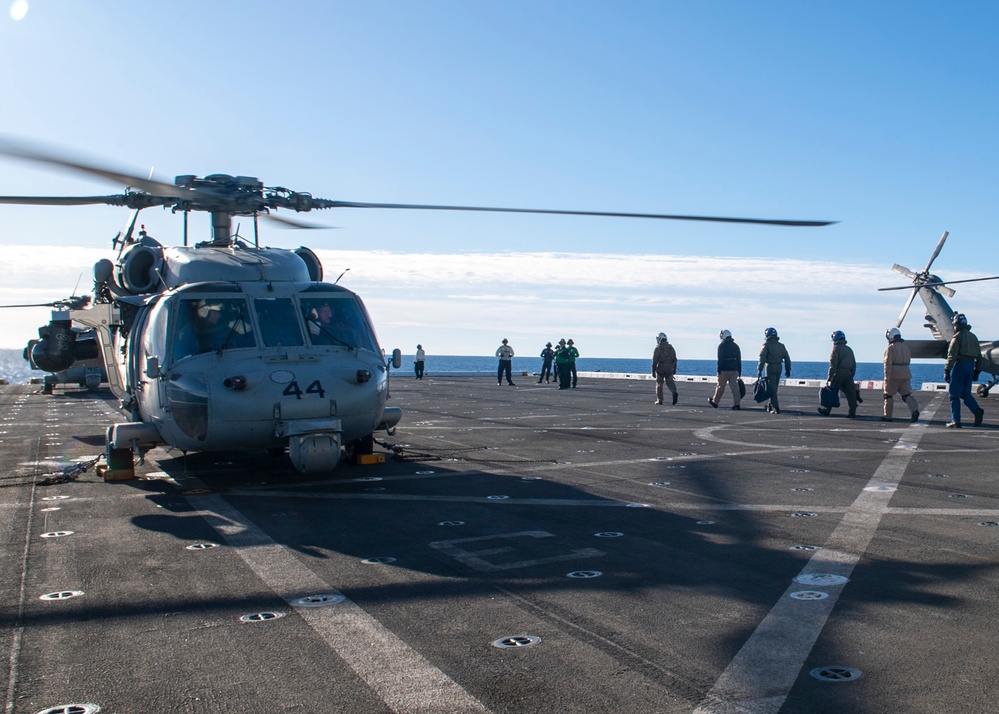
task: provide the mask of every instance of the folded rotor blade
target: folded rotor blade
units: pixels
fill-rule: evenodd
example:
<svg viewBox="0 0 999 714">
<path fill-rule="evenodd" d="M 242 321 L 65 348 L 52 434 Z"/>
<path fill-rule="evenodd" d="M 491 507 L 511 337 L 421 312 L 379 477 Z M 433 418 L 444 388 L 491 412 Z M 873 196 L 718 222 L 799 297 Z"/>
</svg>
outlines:
<svg viewBox="0 0 999 714">
<path fill-rule="evenodd" d="M 918 275 L 914 272 L 904 266 L 897 264 L 893 264 L 892 269 L 895 272 L 902 274 L 911 279 L 916 279 Z"/>
<path fill-rule="evenodd" d="M 934 282 L 928 282 L 918 286 L 919 287 L 924 287 L 931 288 L 953 284 L 995 280 L 999 279 L 999 276 L 992 276 L 972 279 L 968 279 Z M 898 286 L 894 287 L 880 288 L 879 291 L 887 291 L 898 290 L 913 289 L 913 286 Z"/>
<path fill-rule="evenodd" d="M 369 203 L 312 199 L 313 208 L 363 208 L 487 212 L 566 215 L 618 217 L 734 223 L 811 227 L 831 225 L 837 221 L 818 221 L 701 216 L 620 212 L 509 208 L 410 204 Z"/>
<path fill-rule="evenodd" d="M 950 232 L 944 231 L 940 239 L 923 272 L 924 274 L 928 272 L 932 264 L 940 253 L 945 242 Z"/>
<path fill-rule="evenodd" d="M 916 288 L 912 288 L 912 292 L 910 295 L 895 324 L 895 327 L 900 327 L 918 291 Z"/>
</svg>

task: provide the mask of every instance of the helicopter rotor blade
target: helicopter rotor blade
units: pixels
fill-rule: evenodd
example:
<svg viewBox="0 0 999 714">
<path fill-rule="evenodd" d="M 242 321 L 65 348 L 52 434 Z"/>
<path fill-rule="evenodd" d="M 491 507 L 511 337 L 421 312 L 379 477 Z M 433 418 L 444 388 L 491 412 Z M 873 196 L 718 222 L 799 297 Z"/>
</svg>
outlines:
<svg viewBox="0 0 999 714">
<path fill-rule="evenodd" d="M 90 163 L 57 156 L 49 152 L 27 147 L 25 143 L 0 135 L 0 154 L 22 159 L 30 162 L 48 164 L 104 178 L 113 182 L 133 187 L 152 194 L 174 198 L 182 198 L 188 194 L 187 190 L 174 185 L 148 179 L 139 176 Z M 75 205 L 73 204 L 48 204 L 52 205 Z"/>
<path fill-rule="evenodd" d="M 436 205 L 375 203 L 340 201 L 311 198 L 312 208 L 363 208 L 484 212 L 564 215 L 595 216 L 676 220 L 774 225 L 808 227 L 832 225 L 838 221 L 818 221 L 702 216 L 621 212 L 587 211 L 547 209 L 533 209 Z"/>
<path fill-rule="evenodd" d="M 264 218 L 282 225 L 284 227 L 289 228 L 315 230 L 336 228 L 333 226 L 329 226 L 290 219 L 282 216 L 278 216 L 272 213 L 260 214 Z"/>
<path fill-rule="evenodd" d="M 944 231 L 935 249 L 923 271 L 924 274 L 928 274 L 931 266 L 941 251 L 944 244 L 950 232 Z"/>
<path fill-rule="evenodd" d="M 56 197 L 44 196 L 0 196 L 0 204 L 36 205 L 55 206 L 100 205 L 122 205 L 123 199 L 122 194 L 105 196 Z"/>
<path fill-rule="evenodd" d="M 999 279 L 999 276 L 993 276 L 978 278 L 936 282 L 927 282 L 917 287 L 922 287 L 933 288 L 950 284 L 966 283 L 973 282 L 995 280 Z M 878 291 L 887 291 L 913 289 L 913 286 L 899 286 L 895 287 L 879 288 Z"/>
<path fill-rule="evenodd" d="M 903 275 L 913 280 L 915 280 L 918 276 L 918 274 L 905 267 L 898 264 L 893 264 L 892 269 L 893 271 Z"/>
<path fill-rule="evenodd" d="M 906 315 L 918 292 L 918 288 L 910 288 L 912 291 L 899 316 L 895 324 L 895 327 L 900 327 Z"/>
</svg>

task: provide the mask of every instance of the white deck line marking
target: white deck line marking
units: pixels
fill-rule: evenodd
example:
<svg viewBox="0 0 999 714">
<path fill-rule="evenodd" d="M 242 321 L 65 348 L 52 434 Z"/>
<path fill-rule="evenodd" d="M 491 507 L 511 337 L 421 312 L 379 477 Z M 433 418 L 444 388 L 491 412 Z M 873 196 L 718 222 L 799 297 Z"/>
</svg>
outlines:
<svg viewBox="0 0 999 714">
<path fill-rule="evenodd" d="M 20 657 L 24 628 L 23 622 L 26 594 L 26 585 L 31 542 L 33 537 L 34 512 L 37 504 L 37 483 L 33 479 L 28 501 L 24 543 L 22 551 L 20 582 L 18 595 L 17 612 L 15 623 L 12 631 L 8 670 L 8 685 L 4 713 L 11 714 L 15 709 L 19 673 Z"/>
<path fill-rule="evenodd" d="M 783 704 L 835 605 L 844 585 L 820 586 L 830 597 L 815 601 L 801 601 L 790 597 L 790 593 L 803 588 L 792 580 L 790 586 L 748 639 L 718 679 L 694 714 L 776 714 Z M 800 574 L 831 574 L 849 578 L 856 564 L 866 551 L 877 530 L 894 491 L 862 490 L 828 540 L 807 562 Z M 938 404 L 934 402 L 925 412 L 925 421 L 907 429 L 886 456 L 866 487 L 897 487 Z"/>
<path fill-rule="evenodd" d="M 295 558 L 219 495 L 189 496 L 203 517 L 213 514 L 231 525 L 215 527 L 225 540 L 260 579 L 276 593 L 287 592 L 290 583 L 297 589 L 296 593 L 285 598 L 298 614 L 353 670 L 392 711 L 408 714 L 450 714 L 454 712 L 490 712 L 487 708 L 459 685 L 349 599 L 328 607 L 295 607 L 294 602 L 306 592 L 342 595 Z"/>
</svg>

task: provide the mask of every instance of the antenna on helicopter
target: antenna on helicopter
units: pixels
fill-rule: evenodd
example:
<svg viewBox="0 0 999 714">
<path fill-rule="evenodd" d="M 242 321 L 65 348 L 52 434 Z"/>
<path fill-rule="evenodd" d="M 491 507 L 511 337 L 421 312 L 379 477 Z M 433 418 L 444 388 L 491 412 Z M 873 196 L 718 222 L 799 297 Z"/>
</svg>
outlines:
<svg viewBox="0 0 999 714">
<path fill-rule="evenodd" d="M 347 272 L 351 269 L 350 268 L 346 268 L 336 279 L 334 282 L 334 285 L 339 283 L 339 281 L 345 274 Z"/>
</svg>

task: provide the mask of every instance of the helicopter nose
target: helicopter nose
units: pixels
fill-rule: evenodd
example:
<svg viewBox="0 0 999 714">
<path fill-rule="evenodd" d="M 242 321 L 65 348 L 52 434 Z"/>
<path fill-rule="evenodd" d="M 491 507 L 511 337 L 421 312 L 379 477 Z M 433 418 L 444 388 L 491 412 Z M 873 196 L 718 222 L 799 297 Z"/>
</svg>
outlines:
<svg viewBox="0 0 999 714">
<path fill-rule="evenodd" d="M 371 378 L 371 372 L 365 369 L 357 370 L 356 376 L 358 383 L 362 384 L 368 382 Z"/>
</svg>

